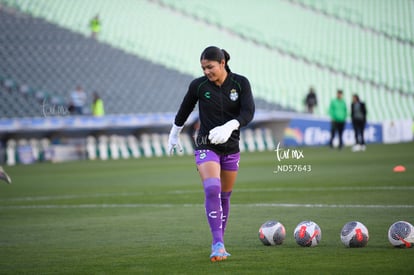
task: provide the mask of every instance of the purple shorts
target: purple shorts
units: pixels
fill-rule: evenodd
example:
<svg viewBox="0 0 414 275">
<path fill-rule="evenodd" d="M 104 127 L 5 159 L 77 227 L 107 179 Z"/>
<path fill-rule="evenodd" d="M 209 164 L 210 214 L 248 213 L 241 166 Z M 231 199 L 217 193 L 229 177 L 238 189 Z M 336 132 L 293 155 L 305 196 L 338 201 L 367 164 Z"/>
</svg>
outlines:
<svg viewBox="0 0 414 275">
<path fill-rule="evenodd" d="M 195 153 L 195 160 L 197 165 L 210 161 L 212 161 L 216 162 L 220 164 L 222 170 L 231 171 L 238 171 L 239 166 L 240 154 L 239 152 L 233 154 L 220 156 L 213 151 L 211 150 L 196 150 Z"/>
</svg>

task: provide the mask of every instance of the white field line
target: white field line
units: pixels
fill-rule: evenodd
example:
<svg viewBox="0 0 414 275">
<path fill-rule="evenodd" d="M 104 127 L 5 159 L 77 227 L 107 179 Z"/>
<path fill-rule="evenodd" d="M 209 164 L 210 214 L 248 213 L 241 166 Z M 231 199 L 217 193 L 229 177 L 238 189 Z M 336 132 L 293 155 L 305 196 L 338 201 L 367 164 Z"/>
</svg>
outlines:
<svg viewBox="0 0 414 275">
<path fill-rule="evenodd" d="M 203 204 L 89 204 L 67 205 L 62 205 L 50 204 L 48 205 L 20 205 L 4 206 L 0 206 L 0 210 L 15 209 L 86 209 L 109 208 L 163 208 L 186 207 L 203 207 Z M 351 204 L 304 204 L 274 203 L 260 203 L 256 204 L 232 204 L 232 207 L 256 207 L 271 208 L 275 207 L 284 208 L 350 208 L 383 209 L 410 209 L 414 208 L 414 205 L 363 205 L 359 204 L 355 205 Z"/>
<path fill-rule="evenodd" d="M 55 201 L 64 200 L 76 199 L 89 198 L 94 198 L 115 197 L 137 196 L 141 196 L 146 194 L 147 193 L 139 192 L 132 193 L 134 192 L 130 193 L 106 193 L 84 194 L 77 194 L 67 195 L 45 196 L 34 196 L 22 197 L 6 198 L 0 199 L 0 202 L 21 201 L 44 201 L 57 200 Z"/>
<path fill-rule="evenodd" d="M 164 192 L 140 192 L 106 193 L 84 194 L 61 195 L 51 196 L 29 196 L 23 197 L 1 198 L 0 202 L 23 201 L 41 201 L 78 199 L 87 198 L 119 197 L 144 196 L 148 196 L 152 194 L 191 194 L 202 193 L 201 186 L 199 190 L 177 190 Z M 414 191 L 414 186 L 380 186 L 358 187 L 295 187 L 283 188 L 285 187 L 277 188 L 263 188 L 241 189 L 237 189 L 237 185 L 234 193 L 271 192 L 313 192 L 336 191 Z"/>
</svg>

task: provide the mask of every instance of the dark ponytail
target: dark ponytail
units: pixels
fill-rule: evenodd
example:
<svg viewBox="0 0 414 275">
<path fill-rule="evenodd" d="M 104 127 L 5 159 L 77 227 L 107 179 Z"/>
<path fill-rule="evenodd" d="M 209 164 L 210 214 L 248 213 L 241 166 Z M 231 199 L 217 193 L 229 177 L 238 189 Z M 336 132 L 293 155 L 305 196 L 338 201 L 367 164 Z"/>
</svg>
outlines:
<svg viewBox="0 0 414 275">
<path fill-rule="evenodd" d="M 228 52 L 226 50 L 213 46 L 209 46 L 203 51 L 200 57 L 200 61 L 204 59 L 207 60 L 215 61 L 220 62 L 223 60 L 225 60 L 225 68 L 228 73 L 232 72 L 231 71 L 228 65 L 228 61 L 230 60 L 230 56 Z"/>
<path fill-rule="evenodd" d="M 230 60 L 230 55 L 226 50 L 222 49 L 220 50 L 223 52 L 225 59 L 225 68 L 228 73 L 232 72 L 231 71 L 228 65 L 228 61 Z"/>
</svg>

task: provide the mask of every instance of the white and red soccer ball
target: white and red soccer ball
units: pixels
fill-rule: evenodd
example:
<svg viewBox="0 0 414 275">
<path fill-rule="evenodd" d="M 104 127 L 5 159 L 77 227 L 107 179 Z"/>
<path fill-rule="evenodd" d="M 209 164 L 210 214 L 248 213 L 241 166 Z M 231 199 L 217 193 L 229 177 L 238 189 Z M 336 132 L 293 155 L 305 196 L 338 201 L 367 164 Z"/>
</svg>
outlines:
<svg viewBox="0 0 414 275">
<path fill-rule="evenodd" d="M 264 245 L 269 246 L 281 245 L 285 239 L 286 235 L 286 231 L 284 226 L 283 225 L 283 224 L 278 221 L 273 220 L 269 220 L 260 226 L 258 234 L 258 236 L 260 240 Z"/>
<path fill-rule="evenodd" d="M 318 245 L 321 240 L 322 233 L 320 228 L 315 222 L 311 221 L 303 221 L 297 225 L 294 231 L 294 237 L 296 241 L 297 244 L 304 247 L 313 247 Z"/>
<path fill-rule="evenodd" d="M 360 222 L 356 221 L 352 221 L 345 224 L 342 229 L 340 235 L 341 240 L 344 245 L 351 248 L 364 247 L 367 245 L 369 238 L 369 234 L 368 230 L 366 226 Z"/>
<path fill-rule="evenodd" d="M 408 222 L 404 221 L 398 221 L 393 224 L 390 227 L 388 231 L 388 239 L 391 244 L 395 247 L 399 247 L 404 248 L 402 247 L 410 248 L 414 246 L 414 229 L 413 225 Z"/>
</svg>

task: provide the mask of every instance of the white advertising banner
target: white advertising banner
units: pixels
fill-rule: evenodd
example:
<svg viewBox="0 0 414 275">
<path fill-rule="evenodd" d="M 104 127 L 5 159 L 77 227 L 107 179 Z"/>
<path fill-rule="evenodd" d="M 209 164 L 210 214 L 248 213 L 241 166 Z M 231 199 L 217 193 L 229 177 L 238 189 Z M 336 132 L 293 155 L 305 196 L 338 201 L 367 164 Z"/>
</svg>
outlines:
<svg viewBox="0 0 414 275">
<path fill-rule="evenodd" d="M 386 143 L 395 143 L 412 141 L 413 139 L 413 121 L 411 120 L 388 120 L 383 122 L 383 142 Z"/>
</svg>

